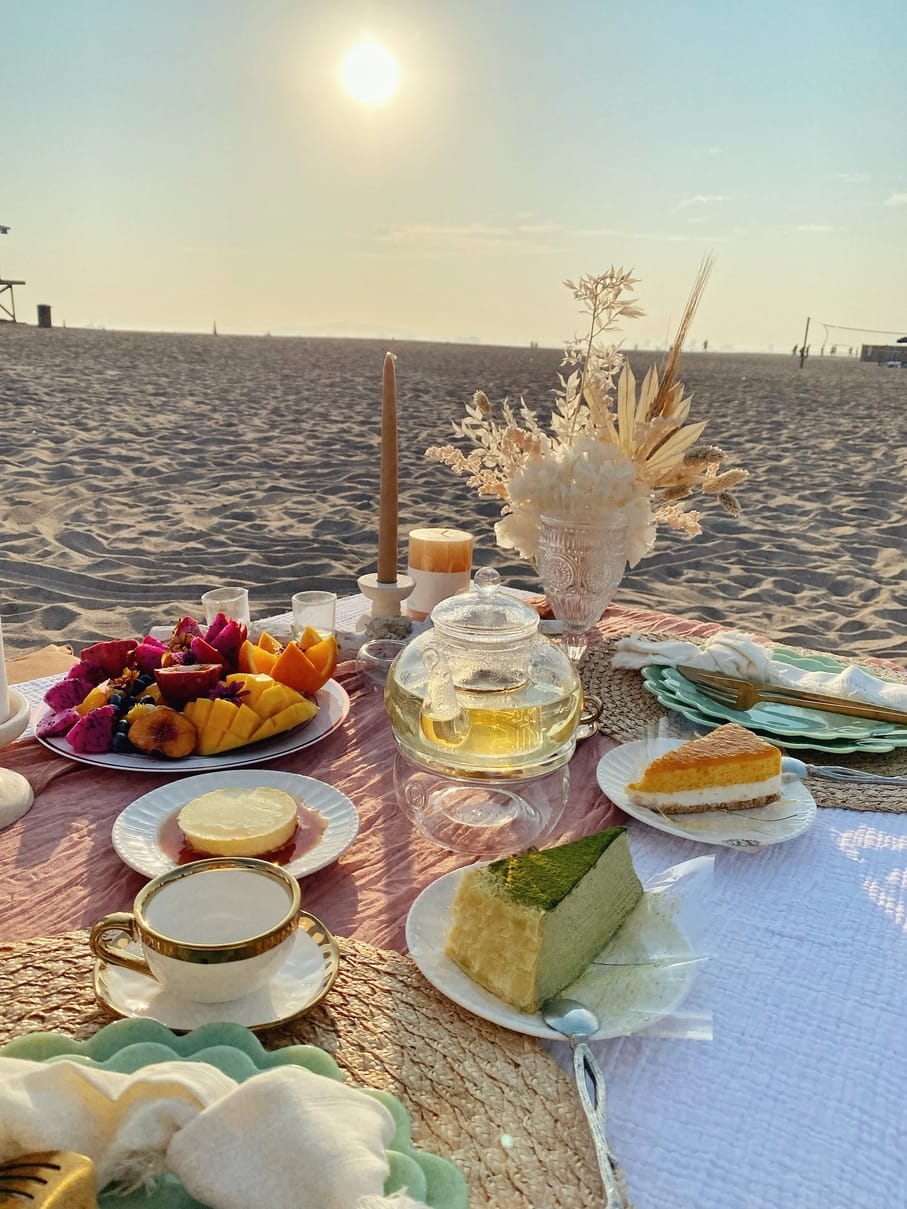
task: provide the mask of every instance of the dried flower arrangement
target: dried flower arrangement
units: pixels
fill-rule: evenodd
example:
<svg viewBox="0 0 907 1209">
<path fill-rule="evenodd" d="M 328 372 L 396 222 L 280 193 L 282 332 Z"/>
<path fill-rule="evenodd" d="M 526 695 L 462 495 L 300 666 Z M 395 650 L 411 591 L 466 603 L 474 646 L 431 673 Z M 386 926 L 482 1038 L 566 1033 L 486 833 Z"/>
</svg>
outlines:
<svg viewBox="0 0 907 1209">
<path fill-rule="evenodd" d="M 686 423 L 692 400 L 676 377 L 681 351 L 713 262 L 706 258 L 699 271 L 660 376 L 653 365 L 639 388 L 626 357 L 614 343 L 603 344 L 601 337 L 615 329 L 621 320 L 643 315 L 631 293 L 637 279 L 621 268 L 565 283 L 590 319 L 586 338 L 566 344 L 562 367 L 570 367 L 569 375 L 560 374 L 548 433 L 522 399 L 516 408 L 505 398 L 500 422 L 483 390 L 476 391 L 463 422 L 453 423 L 454 434 L 476 446 L 469 454 L 451 445 L 430 447 L 425 455 L 463 475 L 479 494 L 502 500 L 502 520 L 495 525 L 498 546 L 514 549 L 531 562 L 536 560 L 541 515 L 549 515 L 573 521 L 609 519 L 628 528 L 628 562 L 632 567 L 653 548 L 658 524 L 664 524 L 689 536 L 700 534 L 699 513 L 688 508 L 686 501 L 695 491 L 715 499 L 731 515 L 740 512 L 734 492 L 749 476 L 742 468 L 720 469 L 727 456 L 719 447 L 699 443 L 707 422 Z"/>
</svg>

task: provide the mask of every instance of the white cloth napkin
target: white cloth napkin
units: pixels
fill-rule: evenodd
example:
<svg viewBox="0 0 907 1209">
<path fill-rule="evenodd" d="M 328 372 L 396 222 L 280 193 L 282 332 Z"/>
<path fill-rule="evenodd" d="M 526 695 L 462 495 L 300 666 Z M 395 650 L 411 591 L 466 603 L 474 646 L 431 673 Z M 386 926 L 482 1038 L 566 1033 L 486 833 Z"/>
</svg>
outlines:
<svg viewBox="0 0 907 1209">
<path fill-rule="evenodd" d="M 383 1192 L 388 1166 L 385 1150 L 394 1133 L 394 1121 L 385 1106 L 355 1088 L 295 1066 L 273 1068 L 239 1084 L 212 1066 L 196 1062 L 168 1061 L 128 1074 L 103 1070 L 66 1059 L 47 1063 L 0 1057 L 0 1161 L 41 1150 L 74 1150 L 93 1160 L 99 1190 L 114 1182 L 129 1190 L 168 1170 L 177 1176 L 189 1194 L 213 1209 L 247 1209 L 254 1205 L 288 1209 L 426 1209 L 423 1202 L 399 1195 L 385 1199 Z"/>
<path fill-rule="evenodd" d="M 907 711 L 907 684 L 883 680 L 851 664 L 838 673 L 803 669 L 772 659 L 770 650 L 755 641 L 752 634 L 731 630 L 711 636 L 701 647 L 693 642 L 678 640 L 655 641 L 639 634 L 619 639 L 612 661 L 613 667 L 637 669 L 650 665 L 686 666 L 725 674 L 756 683 L 797 689 Z"/>
</svg>

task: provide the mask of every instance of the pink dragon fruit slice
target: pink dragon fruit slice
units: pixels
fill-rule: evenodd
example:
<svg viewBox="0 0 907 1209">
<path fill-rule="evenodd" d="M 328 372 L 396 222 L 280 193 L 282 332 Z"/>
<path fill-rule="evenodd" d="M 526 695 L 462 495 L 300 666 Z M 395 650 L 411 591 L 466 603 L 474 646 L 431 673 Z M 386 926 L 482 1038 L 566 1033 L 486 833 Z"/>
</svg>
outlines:
<svg viewBox="0 0 907 1209">
<path fill-rule="evenodd" d="M 123 639 L 102 641 L 80 650 L 80 660 L 103 669 L 108 677 L 118 676 L 129 664 L 130 657 L 137 644 L 134 639 Z"/>
<path fill-rule="evenodd" d="M 240 649 L 247 636 L 247 629 L 245 625 L 230 619 L 214 637 L 205 639 L 219 651 L 230 671 L 237 670 Z"/>
<path fill-rule="evenodd" d="M 66 674 L 66 679 L 83 679 L 89 681 L 92 686 L 96 685 L 109 678 L 103 667 L 82 660 L 73 666 Z"/>
<path fill-rule="evenodd" d="M 67 734 L 82 717 L 72 708 L 65 708 L 60 710 L 52 711 L 45 714 L 38 720 L 35 729 L 36 734 L 42 738 L 58 737 Z"/>
<path fill-rule="evenodd" d="M 108 752 L 112 746 L 116 716 L 116 711 L 113 706 L 105 705 L 89 711 L 68 731 L 67 740 L 77 754 L 97 754 Z"/>
<path fill-rule="evenodd" d="M 221 631 L 227 625 L 228 619 L 223 612 L 219 612 L 215 617 L 208 627 L 203 636 L 205 641 L 213 644 L 213 640 Z"/>
<path fill-rule="evenodd" d="M 43 700 L 53 711 L 61 711 L 70 709 L 82 701 L 93 686 L 93 682 L 82 677 L 66 677 L 49 688 L 45 694 Z"/>
<path fill-rule="evenodd" d="M 133 652 L 133 656 L 137 667 L 143 673 L 150 674 L 160 666 L 164 655 L 168 648 L 164 643 L 151 636 L 146 636 Z"/>
</svg>

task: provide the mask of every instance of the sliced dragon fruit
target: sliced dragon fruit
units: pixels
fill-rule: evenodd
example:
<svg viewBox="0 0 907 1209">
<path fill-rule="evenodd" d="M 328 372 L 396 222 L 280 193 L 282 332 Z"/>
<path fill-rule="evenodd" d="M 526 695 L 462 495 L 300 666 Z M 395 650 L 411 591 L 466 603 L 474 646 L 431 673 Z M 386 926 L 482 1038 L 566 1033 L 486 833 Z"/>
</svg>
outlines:
<svg viewBox="0 0 907 1209">
<path fill-rule="evenodd" d="M 196 636 L 201 637 L 202 633 L 198 623 L 193 617 L 187 615 L 181 618 L 174 627 L 171 636 L 170 645 L 188 645 L 188 640 Z"/>
<path fill-rule="evenodd" d="M 61 711 L 69 709 L 81 703 L 94 686 L 92 681 L 82 677 L 65 677 L 48 689 L 43 698 L 44 702 L 54 711 Z"/>
<path fill-rule="evenodd" d="M 219 612 L 210 624 L 203 636 L 206 642 L 212 643 L 214 639 L 227 624 L 228 619 L 223 612 Z"/>
<path fill-rule="evenodd" d="M 74 665 L 66 674 L 66 679 L 80 679 L 87 680 L 94 686 L 109 678 L 108 673 L 101 667 L 83 660 Z"/>
<path fill-rule="evenodd" d="M 67 740 L 77 754 L 99 754 L 111 750 L 117 713 L 113 706 L 104 705 L 90 711 L 79 719 L 77 723 L 67 732 Z"/>
<path fill-rule="evenodd" d="M 137 667 L 142 673 L 152 674 L 156 668 L 160 667 L 164 654 L 169 649 L 164 643 L 149 635 L 134 649 L 133 656 Z"/>
<path fill-rule="evenodd" d="M 219 650 L 203 638 L 199 637 L 193 637 L 189 648 L 192 657 L 197 664 L 210 664 L 214 663 L 225 664 L 225 658 Z"/>
<path fill-rule="evenodd" d="M 103 668 L 107 677 L 117 677 L 129 663 L 130 656 L 138 644 L 134 639 L 115 640 L 103 641 L 83 649 L 80 653 L 80 660 L 94 666 Z"/>
<path fill-rule="evenodd" d="M 243 643 L 246 639 L 248 631 L 245 625 L 230 619 L 213 637 L 206 640 L 219 651 L 225 665 L 232 673 L 238 669 L 239 653 Z"/>
<path fill-rule="evenodd" d="M 65 708 L 44 714 L 36 724 L 35 731 L 38 736 L 44 738 L 58 737 L 66 734 L 81 720 L 79 715 L 73 708 Z"/>
</svg>

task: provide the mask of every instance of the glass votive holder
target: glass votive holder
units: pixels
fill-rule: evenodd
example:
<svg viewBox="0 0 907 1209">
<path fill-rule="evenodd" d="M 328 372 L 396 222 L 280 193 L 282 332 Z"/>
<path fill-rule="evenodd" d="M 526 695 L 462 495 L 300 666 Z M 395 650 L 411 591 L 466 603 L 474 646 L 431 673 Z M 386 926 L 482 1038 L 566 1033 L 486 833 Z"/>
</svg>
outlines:
<svg viewBox="0 0 907 1209">
<path fill-rule="evenodd" d="M 356 665 L 361 677 L 375 688 L 383 690 L 390 666 L 406 644 L 403 642 L 391 639 L 374 639 L 360 646 L 356 659 Z"/>
<path fill-rule="evenodd" d="M 249 597 L 247 588 L 239 586 L 226 586 L 207 591 L 200 598 L 205 611 L 206 622 L 210 625 L 220 613 L 248 627 L 250 623 Z"/>
<path fill-rule="evenodd" d="M 294 639 L 299 639 L 308 627 L 324 638 L 335 634 L 337 597 L 335 593 L 321 590 L 308 590 L 295 593 L 291 598 L 292 620 L 292 633 Z"/>
<path fill-rule="evenodd" d="M 443 848 L 477 857 L 495 858 L 509 855 L 541 843 L 557 831 L 569 796 L 569 767 L 565 765 L 545 775 L 523 779 L 456 777 L 427 769 L 398 752 L 394 764 L 395 793 L 400 810 L 422 834 Z"/>
</svg>

